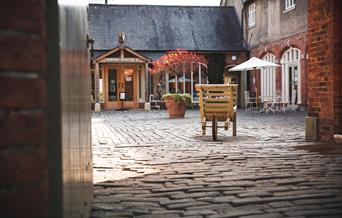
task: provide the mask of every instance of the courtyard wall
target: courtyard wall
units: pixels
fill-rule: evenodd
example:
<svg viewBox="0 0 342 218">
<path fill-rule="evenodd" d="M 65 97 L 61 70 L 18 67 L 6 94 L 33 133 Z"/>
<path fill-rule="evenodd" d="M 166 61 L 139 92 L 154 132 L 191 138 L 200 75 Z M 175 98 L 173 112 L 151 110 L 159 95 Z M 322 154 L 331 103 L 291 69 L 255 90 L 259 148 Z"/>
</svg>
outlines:
<svg viewBox="0 0 342 218">
<path fill-rule="evenodd" d="M 309 7 L 308 30 L 308 53 L 309 57 L 308 64 L 308 113 L 309 117 L 314 117 L 318 118 L 318 125 L 319 139 L 325 141 L 332 141 L 334 134 L 342 134 L 342 71 L 341 65 L 342 44 L 341 40 L 342 28 L 342 2 L 337 0 L 309 0 Z"/>
</svg>

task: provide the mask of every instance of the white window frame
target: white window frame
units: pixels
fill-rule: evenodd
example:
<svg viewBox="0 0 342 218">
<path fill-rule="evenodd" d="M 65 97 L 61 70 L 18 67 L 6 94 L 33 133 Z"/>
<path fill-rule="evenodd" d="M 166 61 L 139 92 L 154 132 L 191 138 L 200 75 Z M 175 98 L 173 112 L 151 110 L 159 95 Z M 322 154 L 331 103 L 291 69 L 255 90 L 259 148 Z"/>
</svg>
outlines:
<svg viewBox="0 0 342 218">
<path fill-rule="evenodd" d="M 297 100 L 297 104 L 301 104 L 302 97 L 301 88 L 302 90 L 301 77 L 301 52 L 300 50 L 296 48 L 290 47 L 282 56 L 281 62 L 282 66 L 282 95 L 283 93 L 282 99 L 286 101 L 290 100 L 288 95 L 289 89 L 289 70 L 288 72 L 289 67 L 297 66 L 298 74 L 298 87 Z"/>
<path fill-rule="evenodd" d="M 254 1 L 253 3 L 251 3 L 248 7 L 248 27 L 250 28 L 255 26 L 256 24 L 256 6 Z"/>
<path fill-rule="evenodd" d="M 266 69 L 262 69 L 261 72 L 261 96 L 276 96 L 276 69 L 274 68 L 268 68 Z M 267 53 L 262 59 L 269 62 L 276 63 L 276 57 L 275 55 L 271 53 Z"/>
<path fill-rule="evenodd" d="M 283 12 L 287 12 L 291 10 L 295 9 L 295 0 L 285 0 L 285 11 Z"/>
</svg>

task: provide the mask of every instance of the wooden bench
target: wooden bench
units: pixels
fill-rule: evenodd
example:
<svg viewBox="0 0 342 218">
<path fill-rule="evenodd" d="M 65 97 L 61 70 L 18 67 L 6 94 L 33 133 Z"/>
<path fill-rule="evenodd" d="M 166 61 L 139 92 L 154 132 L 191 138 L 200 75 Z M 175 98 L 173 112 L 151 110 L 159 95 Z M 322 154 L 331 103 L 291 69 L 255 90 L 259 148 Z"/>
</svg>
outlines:
<svg viewBox="0 0 342 218">
<path fill-rule="evenodd" d="M 206 127 L 212 127 L 212 134 L 213 140 L 217 141 L 217 132 L 218 128 L 224 128 L 224 130 L 228 130 L 231 122 L 233 125 L 233 136 L 236 136 L 236 107 L 237 93 L 238 85 L 218 84 L 197 84 L 196 87 L 199 96 L 200 116 L 201 117 L 202 133 L 204 136 L 206 133 Z M 212 125 L 211 126 L 207 125 L 207 121 L 211 121 Z M 219 125 L 219 121 L 223 122 L 223 125 Z"/>
</svg>

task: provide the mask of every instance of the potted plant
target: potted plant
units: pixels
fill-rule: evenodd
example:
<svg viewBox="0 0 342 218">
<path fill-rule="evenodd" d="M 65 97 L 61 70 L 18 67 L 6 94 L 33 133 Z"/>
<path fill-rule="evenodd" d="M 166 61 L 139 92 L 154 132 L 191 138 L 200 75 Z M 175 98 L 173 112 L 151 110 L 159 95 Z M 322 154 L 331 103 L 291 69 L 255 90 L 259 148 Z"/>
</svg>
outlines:
<svg viewBox="0 0 342 218">
<path fill-rule="evenodd" d="M 192 106 L 192 100 L 190 95 L 188 94 L 173 93 L 169 93 L 162 96 L 163 100 L 166 102 L 166 106 L 168 110 L 169 116 L 169 118 L 184 118 L 185 113 L 187 105 L 188 106 Z"/>
<path fill-rule="evenodd" d="M 185 93 L 185 87 L 183 90 L 183 94 L 177 93 L 179 91 L 177 87 L 178 83 L 177 77 L 183 76 L 184 80 L 183 81 L 184 88 L 186 81 L 186 75 L 190 76 L 195 70 L 197 70 L 199 65 L 193 63 L 200 63 L 206 65 L 208 62 L 206 58 L 202 55 L 191 52 L 184 49 L 178 49 L 168 52 L 157 60 L 153 61 L 152 66 L 150 69 L 151 74 L 154 75 L 164 73 L 166 73 L 171 76 L 175 76 L 176 78 L 174 82 L 175 84 L 175 93 L 171 93 L 163 95 L 163 99 L 166 103 L 170 118 L 184 117 L 186 106 L 191 106 L 192 102 L 191 95 Z"/>
</svg>

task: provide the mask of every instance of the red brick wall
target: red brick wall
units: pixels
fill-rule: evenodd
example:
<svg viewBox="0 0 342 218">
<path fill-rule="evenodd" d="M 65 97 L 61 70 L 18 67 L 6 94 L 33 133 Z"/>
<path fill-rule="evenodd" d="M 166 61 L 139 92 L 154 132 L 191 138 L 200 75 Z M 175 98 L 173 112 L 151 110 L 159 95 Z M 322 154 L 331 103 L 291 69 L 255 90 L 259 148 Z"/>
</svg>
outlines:
<svg viewBox="0 0 342 218">
<path fill-rule="evenodd" d="M 308 52 L 309 56 L 308 67 L 308 90 L 309 116 L 318 117 L 319 133 L 320 140 L 327 141 L 332 140 L 334 133 L 342 133 L 341 122 L 341 108 L 342 104 L 341 97 L 341 51 L 341 28 L 342 24 L 341 19 L 342 2 L 337 0 L 309 0 L 308 30 Z"/>
<path fill-rule="evenodd" d="M 342 9 L 342 2 L 340 1 L 334 1 L 334 47 L 334 73 L 335 71 L 334 78 L 334 106 L 335 134 L 342 134 L 342 13 L 341 15 Z"/>
<path fill-rule="evenodd" d="M 248 60 L 248 52 L 230 52 L 225 54 L 225 61 L 226 65 L 234 66 L 239 64 L 243 62 Z M 234 61 L 232 60 L 232 56 L 236 56 L 236 60 Z"/>
<path fill-rule="evenodd" d="M 47 153 L 47 110 L 47 90 L 45 77 L 46 73 L 46 49 L 45 8 L 44 1 L 1 1 L 0 6 L 0 97 L 0 185 L 1 217 L 47 217 L 48 200 Z"/>
<path fill-rule="evenodd" d="M 301 91 L 301 95 L 302 105 L 305 106 L 307 105 L 307 62 L 306 58 L 307 50 L 307 36 L 306 32 L 303 32 L 290 37 L 279 40 L 267 43 L 261 44 L 257 47 L 251 49 L 251 57 L 257 57 L 261 59 L 268 53 L 272 53 L 276 58 L 277 63 L 280 64 L 280 60 L 281 60 L 284 53 L 291 47 L 298 48 L 301 52 L 301 86 L 302 84 Z M 276 70 L 276 90 L 281 90 L 282 86 L 282 76 L 281 71 L 283 70 L 279 66 Z M 261 93 L 260 80 L 261 78 L 260 73 L 260 69 L 256 74 L 256 84 L 258 88 L 258 93 Z M 250 80 L 251 82 L 254 76 L 250 73 Z M 250 86 L 251 90 L 255 90 L 255 87 L 251 87 Z"/>
</svg>

